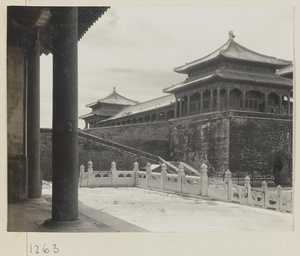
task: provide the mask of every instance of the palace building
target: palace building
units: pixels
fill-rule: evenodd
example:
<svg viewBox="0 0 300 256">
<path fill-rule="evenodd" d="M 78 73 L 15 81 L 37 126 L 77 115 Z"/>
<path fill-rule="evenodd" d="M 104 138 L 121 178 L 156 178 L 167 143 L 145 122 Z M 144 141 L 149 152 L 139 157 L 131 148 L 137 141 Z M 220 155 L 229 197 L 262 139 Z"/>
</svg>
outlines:
<svg viewBox="0 0 300 256">
<path fill-rule="evenodd" d="M 142 103 L 132 104 L 114 115 L 91 126 L 92 130 L 85 130 L 89 133 L 96 134 L 96 129 L 105 135 L 105 127 L 114 127 L 127 125 L 128 129 L 138 129 L 139 125 L 150 125 L 150 123 L 164 122 L 168 124 L 165 129 L 169 131 L 169 145 L 167 151 L 170 161 L 184 161 L 198 169 L 203 161 L 210 166 L 211 175 L 223 176 L 226 170 L 230 169 L 234 176 L 241 176 L 245 174 L 255 176 L 264 176 L 273 175 L 276 184 L 291 184 L 292 176 L 291 172 L 292 168 L 292 112 L 293 69 L 292 62 L 261 54 L 253 51 L 235 42 L 233 32 L 229 30 L 229 39 L 225 44 L 213 52 L 204 57 L 175 68 L 174 71 L 187 76 L 185 80 L 162 91 L 168 95 Z M 87 116 L 80 117 L 88 123 Z M 98 114 L 94 110 L 90 115 Z"/>
<path fill-rule="evenodd" d="M 107 109 L 102 109 L 99 111 L 100 104 L 110 100 L 115 93 L 115 91 L 104 99 L 85 105 L 93 109 L 92 113 L 79 117 L 85 120 L 86 126 L 91 124 L 91 128 L 96 127 L 167 120 L 202 113 L 229 110 L 240 110 L 265 113 L 292 114 L 291 101 L 292 82 L 291 77 L 293 68 L 291 62 L 260 54 L 252 51 L 240 45 L 234 41 L 232 32 L 228 41 L 219 49 L 204 57 L 174 69 L 175 72 L 188 75 L 186 80 L 162 91 L 171 95 L 159 98 L 142 103 L 138 105 L 136 101 L 129 100 L 127 108 L 117 111 L 116 105 L 109 104 Z M 123 105 L 123 96 L 118 95 L 113 103 L 126 107 L 125 102 Z M 106 112 L 105 118 L 101 116 L 102 110 Z"/>
</svg>

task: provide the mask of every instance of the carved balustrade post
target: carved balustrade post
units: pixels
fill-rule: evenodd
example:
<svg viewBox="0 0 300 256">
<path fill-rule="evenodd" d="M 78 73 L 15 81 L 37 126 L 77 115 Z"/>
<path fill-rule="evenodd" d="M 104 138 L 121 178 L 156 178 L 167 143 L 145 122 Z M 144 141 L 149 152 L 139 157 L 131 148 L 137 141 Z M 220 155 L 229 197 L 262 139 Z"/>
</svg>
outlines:
<svg viewBox="0 0 300 256">
<path fill-rule="evenodd" d="M 146 183 L 148 188 L 149 186 L 149 182 L 152 170 L 151 172 L 151 164 L 148 162 L 146 166 Z"/>
<path fill-rule="evenodd" d="M 267 182 L 265 181 L 263 181 L 262 184 L 261 188 L 262 186 L 262 191 L 264 195 L 263 198 L 264 202 L 263 203 L 263 207 L 266 208 L 267 206 L 267 188 L 268 190 L 267 186 Z"/>
<path fill-rule="evenodd" d="M 113 161 L 111 164 L 111 172 L 112 182 L 112 186 L 118 185 L 117 184 L 117 174 L 116 163 Z"/>
<path fill-rule="evenodd" d="M 182 191 L 182 181 L 185 175 L 184 168 L 184 167 L 181 163 L 178 167 L 178 189 L 181 193 Z"/>
<path fill-rule="evenodd" d="M 79 186 L 82 187 L 82 181 L 84 173 L 85 168 L 84 165 L 81 165 L 80 168 L 80 173 L 79 182 Z"/>
<path fill-rule="evenodd" d="M 162 191 L 164 188 L 164 184 L 165 178 L 167 174 L 166 165 L 164 162 L 161 166 L 161 187 Z"/>
<path fill-rule="evenodd" d="M 201 182 L 200 180 L 201 184 L 201 196 L 208 196 L 208 180 L 207 169 L 207 165 L 203 163 L 201 166 Z"/>
<path fill-rule="evenodd" d="M 282 206 L 282 197 L 281 196 L 282 192 L 282 188 L 279 184 L 277 187 L 278 202 L 279 207 L 278 210 L 281 210 Z"/>
<path fill-rule="evenodd" d="M 229 169 L 225 172 L 225 181 L 227 192 L 227 200 L 231 201 L 232 195 L 232 181 L 231 177 L 232 175 Z"/>
<path fill-rule="evenodd" d="M 133 170 L 134 174 L 134 186 L 137 186 L 138 178 L 139 165 L 137 161 L 136 163 L 135 161 Z"/>
<path fill-rule="evenodd" d="M 250 180 L 249 176 L 246 176 L 245 179 L 244 184 L 245 192 L 244 197 L 247 197 L 246 202 L 248 204 L 252 203 L 251 202 L 251 189 Z"/>
<path fill-rule="evenodd" d="M 93 173 L 93 163 L 94 162 L 90 161 L 88 163 L 88 187 L 92 186 L 93 184 L 93 178 L 94 180 Z"/>
</svg>

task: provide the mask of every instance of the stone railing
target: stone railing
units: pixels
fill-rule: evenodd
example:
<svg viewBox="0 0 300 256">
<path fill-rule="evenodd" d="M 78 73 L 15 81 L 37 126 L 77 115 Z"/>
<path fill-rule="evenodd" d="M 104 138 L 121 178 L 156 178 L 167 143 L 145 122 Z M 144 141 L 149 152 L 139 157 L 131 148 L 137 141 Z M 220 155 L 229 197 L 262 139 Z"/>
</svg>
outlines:
<svg viewBox="0 0 300 256">
<path fill-rule="evenodd" d="M 234 185 L 232 188 L 231 201 L 246 205 L 259 206 L 259 207 L 271 209 L 283 211 L 292 212 L 292 191 L 283 191 L 280 185 L 275 189 L 277 190 L 272 190 L 268 189 L 267 184 L 264 180 L 262 183 L 261 188 L 251 188 L 250 182 L 250 178 L 247 176 L 244 181 L 244 186 Z"/>
<path fill-rule="evenodd" d="M 135 174 L 134 170 L 130 171 L 126 171 L 118 170 L 116 168 L 116 163 L 114 162 L 111 163 L 111 170 L 109 171 L 94 171 L 93 168 L 93 163 L 90 161 L 88 164 L 87 172 L 85 172 L 85 168 L 82 164 L 80 168 L 79 186 L 82 187 L 94 187 L 117 186 L 134 186 L 135 182 Z"/>
<path fill-rule="evenodd" d="M 200 176 L 189 176 L 185 174 L 183 165 L 179 165 L 177 174 L 168 174 L 165 162 L 161 166 L 161 173 L 155 173 L 151 171 L 151 164 L 147 163 L 146 171 L 140 171 L 137 161 L 134 165 L 133 170 L 127 171 L 123 171 L 117 170 L 115 162 L 112 162 L 110 171 L 93 171 L 93 162 L 89 161 L 86 173 L 83 164 L 80 169 L 79 187 L 85 187 L 124 186 L 134 186 L 149 189 L 155 189 L 180 193 L 191 195 L 206 196 L 220 200 L 258 207 L 283 211 L 292 212 L 292 195 L 291 191 L 282 191 L 281 185 L 274 191 L 268 189 L 267 184 L 264 180 L 261 188 L 251 188 L 249 176 L 244 179 L 244 186 L 234 185 L 231 178 L 231 172 L 228 170 L 225 174 L 225 180 L 223 181 L 218 179 L 208 178 L 207 173 L 207 165 L 201 164 Z"/>
</svg>

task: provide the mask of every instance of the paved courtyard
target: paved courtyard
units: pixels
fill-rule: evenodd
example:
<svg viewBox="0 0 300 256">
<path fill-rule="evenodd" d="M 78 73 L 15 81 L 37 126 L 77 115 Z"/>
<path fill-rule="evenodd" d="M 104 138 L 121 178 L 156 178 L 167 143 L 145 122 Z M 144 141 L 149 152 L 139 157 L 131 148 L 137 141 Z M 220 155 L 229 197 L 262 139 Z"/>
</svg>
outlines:
<svg viewBox="0 0 300 256">
<path fill-rule="evenodd" d="M 191 232 L 214 231 L 292 231 L 293 221 L 293 214 L 286 213 L 229 203 L 192 197 L 185 197 L 180 195 L 165 193 L 157 191 L 131 187 L 129 188 L 79 188 L 79 199 L 80 203 L 97 210 L 99 214 L 104 213 L 109 214 L 146 230 L 153 232 Z M 43 194 L 47 195 L 51 194 L 51 184 L 43 187 Z"/>
</svg>

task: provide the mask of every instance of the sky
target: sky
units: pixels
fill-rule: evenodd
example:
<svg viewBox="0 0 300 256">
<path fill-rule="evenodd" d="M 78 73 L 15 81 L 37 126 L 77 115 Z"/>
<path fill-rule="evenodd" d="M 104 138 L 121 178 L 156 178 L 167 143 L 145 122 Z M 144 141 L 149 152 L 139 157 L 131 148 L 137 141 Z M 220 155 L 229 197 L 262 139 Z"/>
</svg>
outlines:
<svg viewBox="0 0 300 256">
<path fill-rule="evenodd" d="M 78 111 L 79 117 L 92 111 L 84 105 L 105 97 L 112 92 L 114 86 L 118 93 L 128 98 L 141 102 L 167 95 L 161 91 L 165 88 L 178 83 L 186 79 L 186 75 L 174 73 L 173 69 L 184 64 L 203 57 L 212 52 L 227 42 L 229 30 L 233 30 L 236 42 L 247 48 L 259 53 L 287 60 L 293 60 L 293 7 L 274 6 L 264 7 L 238 7 L 218 6 L 210 7 L 206 6 L 198 7 L 192 7 L 112 7 L 94 24 L 79 42 L 78 47 Z M 41 128 L 52 128 L 52 54 L 41 56 Z M 79 128 L 84 128 L 84 121 L 79 119 Z"/>
</svg>

